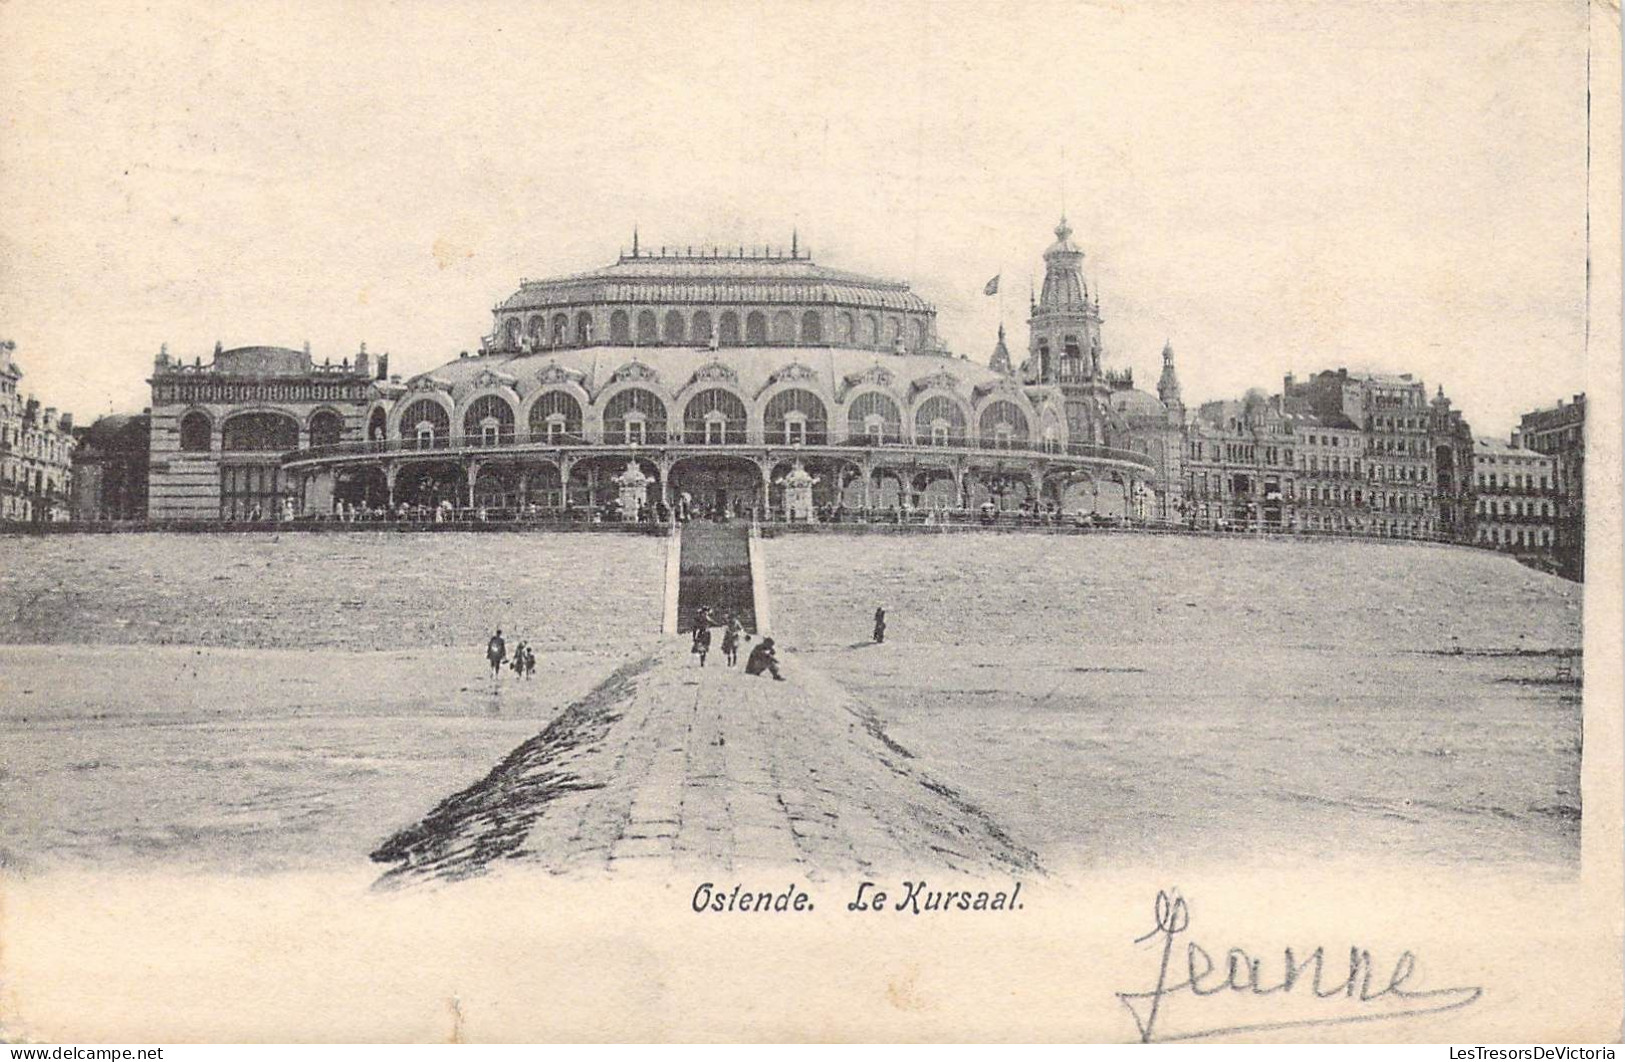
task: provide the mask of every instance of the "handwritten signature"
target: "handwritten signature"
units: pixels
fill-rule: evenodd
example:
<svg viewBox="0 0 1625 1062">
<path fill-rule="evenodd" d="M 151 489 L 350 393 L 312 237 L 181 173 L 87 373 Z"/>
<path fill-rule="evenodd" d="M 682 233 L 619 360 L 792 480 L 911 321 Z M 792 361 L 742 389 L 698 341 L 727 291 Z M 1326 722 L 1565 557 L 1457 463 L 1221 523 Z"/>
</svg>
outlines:
<svg viewBox="0 0 1625 1062">
<path fill-rule="evenodd" d="M 1285 948 L 1279 973 L 1266 973 L 1265 961 L 1232 946 L 1220 961 L 1194 940 L 1184 942 L 1183 970 L 1173 970 L 1176 939 L 1190 930 L 1190 906 L 1177 890 L 1159 892 L 1155 902 L 1155 927 L 1134 941 L 1138 944 L 1161 938 L 1161 959 L 1155 986 L 1148 991 L 1115 993 L 1134 1018 L 1142 1042 L 1165 1042 L 1269 1030 L 1390 1020 L 1463 1008 L 1477 1001 L 1484 992 L 1479 986 L 1415 990 L 1406 987 L 1416 970 L 1416 956 L 1410 951 L 1401 952 L 1385 980 L 1381 978 L 1369 950 L 1350 946 L 1345 975 L 1340 963 L 1328 962 L 1324 947 L 1317 947 L 1300 960 L 1293 948 Z M 1245 1021 L 1160 1033 L 1157 1024 L 1165 1019 L 1171 1002 L 1182 997 L 1201 999 L 1223 995 L 1231 1002 L 1255 1003 L 1263 997 L 1279 996 L 1283 1001 L 1268 1020 L 1258 1020 L 1257 1007 L 1247 1005 Z M 1184 979 L 1171 982 L 1171 973 Z M 1342 978 L 1328 985 L 1328 978 Z"/>
</svg>

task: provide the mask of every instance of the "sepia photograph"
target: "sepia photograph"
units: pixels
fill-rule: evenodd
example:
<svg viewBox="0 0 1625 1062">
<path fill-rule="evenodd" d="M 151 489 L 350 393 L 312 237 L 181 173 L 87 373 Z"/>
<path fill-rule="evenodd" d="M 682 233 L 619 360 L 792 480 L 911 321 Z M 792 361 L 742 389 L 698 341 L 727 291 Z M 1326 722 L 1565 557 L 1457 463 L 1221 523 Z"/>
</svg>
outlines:
<svg viewBox="0 0 1625 1062">
<path fill-rule="evenodd" d="M 655 1041 L 1612 1043 L 1622 1035 L 1619 8 L 1580 2 L 863 3 L 12 3 L 0 7 L 0 633 L 0 1039 L 10 1044 Z"/>
</svg>

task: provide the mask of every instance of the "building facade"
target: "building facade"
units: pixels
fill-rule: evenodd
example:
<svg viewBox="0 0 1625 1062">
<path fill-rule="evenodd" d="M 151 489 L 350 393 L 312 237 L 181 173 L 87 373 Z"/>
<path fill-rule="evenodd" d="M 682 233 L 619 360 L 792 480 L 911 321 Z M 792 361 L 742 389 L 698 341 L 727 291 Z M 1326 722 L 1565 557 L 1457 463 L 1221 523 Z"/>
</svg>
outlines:
<svg viewBox="0 0 1625 1062">
<path fill-rule="evenodd" d="M 21 523 L 63 522 L 71 517 L 72 484 L 73 424 L 71 415 L 61 414 L 53 407 L 44 407 L 32 394 L 24 398 L 18 386 L 23 373 L 14 358 L 15 343 L 8 340 L 0 342 L 0 522 Z"/>
<path fill-rule="evenodd" d="M 1292 443 L 1295 480 L 1286 486 L 1292 526 L 1300 531 L 1363 535 L 1380 534 L 1375 498 L 1367 482 L 1366 434 L 1357 423 L 1340 414 L 1327 415 L 1301 414 L 1286 418 Z"/>
<path fill-rule="evenodd" d="M 1476 541 L 1476 485 L 1473 470 L 1475 440 L 1469 425 L 1460 410 L 1454 410 L 1441 385 L 1430 405 L 1436 503 L 1440 530 L 1444 536 L 1462 542 Z"/>
<path fill-rule="evenodd" d="M 1290 414 L 1312 414 L 1325 426 L 1352 424 L 1361 432 L 1359 463 L 1363 481 L 1355 521 L 1367 533 L 1383 537 L 1446 538 L 1449 529 L 1441 519 L 1435 447 L 1435 422 L 1443 424 L 1429 403 L 1424 382 L 1410 374 L 1351 373 L 1345 368 L 1320 372 L 1300 381 L 1290 375 L 1285 378 L 1282 395 L 1284 410 Z"/>
<path fill-rule="evenodd" d="M 73 458 L 73 520 L 83 522 L 101 522 L 146 519 L 149 475 L 150 415 L 113 414 L 99 418 L 90 426 L 76 430 Z"/>
<path fill-rule="evenodd" d="M 799 466 L 812 476 L 815 510 L 1045 506 L 1151 517 L 1177 506 L 1182 406 L 1174 411 L 1102 364 L 1099 303 L 1086 294 L 1079 251 L 1064 218 L 1046 255 L 1045 293 L 1032 302 L 1027 361 L 1014 374 L 950 355 L 937 339 L 934 308 L 902 283 L 826 269 L 793 244 L 788 255 L 634 249 L 602 270 L 526 282 L 494 309 L 494 328 L 478 350 L 399 384 L 374 383 L 361 414 L 365 437 L 305 442 L 281 464 L 303 512 L 326 513 L 335 508 L 544 510 L 618 504 L 628 466 L 647 476 L 647 507 L 684 497 L 701 510 L 784 512 L 784 481 Z M 1165 363 L 1165 392 L 1178 397 L 1170 349 Z"/>
<path fill-rule="evenodd" d="M 283 473 L 281 456 L 296 449 L 361 441 L 374 376 L 364 346 L 352 362 L 314 364 L 310 351 L 257 345 L 226 350 L 219 343 L 207 365 L 198 356 L 190 365 L 171 358 L 166 347 L 158 352 L 151 380 L 148 511 L 155 520 L 268 520 L 282 518 L 301 506 L 300 484 Z"/>
<path fill-rule="evenodd" d="M 1476 543 L 1524 555 L 1552 554 L 1555 543 L 1559 497 L 1555 474 L 1556 459 L 1523 446 L 1519 431 L 1515 429 L 1509 442 L 1480 437 L 1475 443 L 1473 473 L 1476 496 L 1475 539 Z"/>
<path fill-rule="evenodd" d="M 1586 395 L 1576 394 L 1571 402 L 1558 401 L 1557 406 L 1524 414 L 1520 423 L 1523 445 L 1529 449 L 1553 457 L 1558 499 L 1558 510 L 1554 551 L 1562 573 L 1573 579 L 1583 579 L 1585 544 L 1585 430 Z"/>
<path fill-rule="evenodd" d="M 1287 419 L 1281 412 L 1279 403 L 1255 388 L 1239 401 L 1214 401 L 1201 404 L 1187 428 L 1182 469 L 1184 482 L 1182 518 L 1191 527 L 1214 530 L 1293 531 L 1293 513 L 1287 501 L 1294 488 L 1295 447 Z"/>
</svg>

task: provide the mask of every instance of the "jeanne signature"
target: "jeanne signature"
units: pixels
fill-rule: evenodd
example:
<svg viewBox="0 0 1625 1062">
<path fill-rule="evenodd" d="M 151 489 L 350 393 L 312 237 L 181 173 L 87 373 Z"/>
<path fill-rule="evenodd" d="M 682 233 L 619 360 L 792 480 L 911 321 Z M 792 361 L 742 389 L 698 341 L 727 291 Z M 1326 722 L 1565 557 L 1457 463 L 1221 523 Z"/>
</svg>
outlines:
<svg viewBox="0 0 1625 1062">
<path fill-rule="evenodd" d="M 1161 958 L 1154 989 L 1116 994 L 1136 1022 L 1142 1042 L 1162 1042 L 1275 1029 L 1368 1022 L 1442 1012 L 1469 1006 L 1483 995 L 1479 986 L 1415 990 L 1406 987 L 1416 971 L 1417 959 L 1411 951 L 1401 952 L 1386 977 L 1381 976 L 1369 950 L 1355 946 L 1349 949 L 1346 971 L 1319 946 L 1300 959 L 1292 947 L 1286 948 L 1278 969 L 1236 947 L 1227 948 L 1221 960 L 1193 940 L 1184 942 L 1182 963 L 1175 960 L 1175 940 L 1190 929 L 1190 912 L 1186 900 L 1176 890 L 1159 892 L 1155 904 L 1155 926 L 1134 943 L 1162 938 Z M 1185 996 L 1198 1000 L 1227 993 L 1230 999 L 1281 996 L 1280 1019 L 1218 1025 L 1163 1034 L 1157 1029 L 1170 1001 Z M 1338 1013 L 1326 1013 L 1335 1004 Z"/>
</svg>

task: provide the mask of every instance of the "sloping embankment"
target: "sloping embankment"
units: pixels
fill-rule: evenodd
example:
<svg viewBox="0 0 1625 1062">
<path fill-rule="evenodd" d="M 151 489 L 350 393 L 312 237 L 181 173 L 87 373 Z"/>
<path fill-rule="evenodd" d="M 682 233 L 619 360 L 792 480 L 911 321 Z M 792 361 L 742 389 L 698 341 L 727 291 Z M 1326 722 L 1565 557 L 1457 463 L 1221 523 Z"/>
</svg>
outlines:
<svg viewBox="0 0 1625 1062">
<path fill-rule="evenodd" d="M 1038 870 L 1037 857 L 951 788 L 925 775 L 885 733 L 878 719 L 832 680 L 789 659 L 784 682 L 748 677 L 724 666 L 716 653 L 703 671 L 674 642 L 652 656 L 626 664 L 559 716 L 543 733 L 517 748 L 478 783 L 440 803 L 423 821 L 387 839 L 371 858 L 394 865 L 383 880 L 470 878 L 507 859 L 562 873 L 633 867 L 712 869 L 799 867 L 808 877 L 898 869 L 1003 873 Z"/>
</svg>

